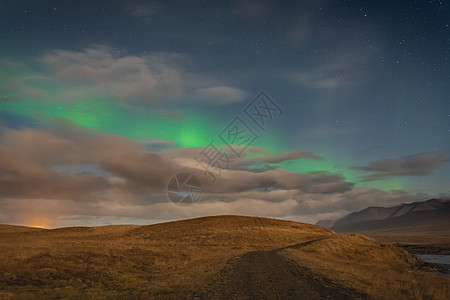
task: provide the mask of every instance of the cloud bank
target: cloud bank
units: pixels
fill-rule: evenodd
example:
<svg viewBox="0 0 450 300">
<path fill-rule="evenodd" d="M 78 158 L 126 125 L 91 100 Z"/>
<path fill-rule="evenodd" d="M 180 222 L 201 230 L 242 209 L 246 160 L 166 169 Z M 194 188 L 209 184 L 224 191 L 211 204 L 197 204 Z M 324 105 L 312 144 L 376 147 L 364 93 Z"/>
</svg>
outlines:
<svg viewBox="0 0 450 300">
<path fill-rule="evenodd" d="M 154 52 L 138 54 L 130 54 L 122 53 L 119 49 L 103 45 L 95 45 L 79 51 L 61 50 L 50 50 L 36 59 L 42 69 L 38 71 L 28 71 L 29 75 L 26 80 L 9 76 L 7 81 L 0 85 L 0 90 L 6 94 L 14 94 L 18 100 L 33 99 L 37 101 L 56 100 L 66 102 L 95 97 L 117 101 L 128 104 L 142 104 L 163 106 L 168 103 L 200 103 L 214 105 L 223 105 L 245 100 L 248 93 L 244 90 L 216 78 L 212 75 L 199 72 L 187 71 L 194 68 L 195 62 L 185 54 L 172 52 Z M 13 62 L 0 58 L 0 64 L 6 68 L 13 66 Z M 57 83 L 60 89 L 51 91 L 44 88 L 50 83 Z"/>
<path fill-rule="evenodd" d="M 188 148 L 148 152 L 145 144 L 117 136 L 86 129 L 72 124 L 63 122 L 53 130 L 41 130 L 25 128 L 19 130 L 3 129 L 0 147 L 0 223 L 32 225 L 30 220 L 46 220 L 46 226 L 67 226 L 79 224 L 98 225 L 108 223 L 145 223 L 206 215 L 229 214 L 238 214 L 288 218 L 303 221 L 315 222 L 322 216 L 341 216 L 351 211 L 371 205 L 387 205 L 421 199 L 422 195 L 412 195 L 404 191 L 386 192 L 368 188 L 358 188 L 342 176 L 326 172 L 293 173 L 277 166 L 277 164 L 289 160 L 307 159 L 320 160 L 325 159 L 310 152 L 298 151 L 276 154 L 257 147 L 249 147 L 250 155 L 237 158 L 227 170 L 211 166 L 211 170 L 219 171 L 217 180 L 213 181 L 194 158 L 203 148 Z M 168 201 L 166 193 L 167 184 L 173 176 L 181 172 L 190 172 L 201 180 L 204 191 L 203 199 L 193 207 L 181 208 Z M 406 158 L 402 165 L 410 166 L 418 174 L 425 174 L 427 169 L 423 165 L 433 168 L 443 162 L 438 154 L 423 154 Z M 250 167 L 256 164 L 270 164 L 272 168 L 254 170 Z M 385 170 L 382 163 L 372 163 L 370 170 Z M 434 162 L 415 164 L 429 159 Z"/>
<path fill-rule="evenodd" d="M 440 167 L 449 161 L 449 158 L 439 152 L 424 152 L 394 159 L 388 159 L 371 162 L 368 166 L 359 167 L 355 167 L 355 169 L 372 172 L 372 174 L 365 176 L 363 180 L 366 181 L 371 181 L 393 177 L 414 176 L 422 176 L 430 174 L 431 172 Z"/>
</svg>

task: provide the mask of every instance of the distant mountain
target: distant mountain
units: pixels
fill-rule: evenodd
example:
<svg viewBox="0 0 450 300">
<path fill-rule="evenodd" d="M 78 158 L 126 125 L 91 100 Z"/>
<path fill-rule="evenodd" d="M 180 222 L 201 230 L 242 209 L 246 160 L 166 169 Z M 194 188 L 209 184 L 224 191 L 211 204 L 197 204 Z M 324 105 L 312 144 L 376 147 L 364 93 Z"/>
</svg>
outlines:
<svg viewBox="0 0 450 300">
<path fill-rule="evenodd" d="M 393 207 L 369 207 L 361 211 L 352 213 L 334 222 L 329 220 L 319 221 L 317 224 L 331 229 L 337 232 L 359 232 L 379 230 L 438 230 L 450 228 L 450 199 L 431 199 L 426 201 L 403 204 Z"/>
<path fill-rule="evenodd" d="M 315 225 L 321 226 L 327 228 L 332 228 L 334 224 L 337 221 L 335 220 L 319 220 Z"/>
</svg>

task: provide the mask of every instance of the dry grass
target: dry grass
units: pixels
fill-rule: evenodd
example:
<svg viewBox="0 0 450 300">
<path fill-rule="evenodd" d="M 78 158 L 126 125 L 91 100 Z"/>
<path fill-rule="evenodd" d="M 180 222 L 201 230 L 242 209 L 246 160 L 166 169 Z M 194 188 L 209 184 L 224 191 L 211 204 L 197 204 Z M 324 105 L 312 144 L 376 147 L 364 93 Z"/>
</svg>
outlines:
<svg viewBox="0 0 450 300">
<path fill-rule="evenodd" d="M 161 299 L 186 297 L 186 291 L 194 290 L 223 267 L 228 259 L 253 250 L 272 250 L 309 241 L 320 240 L 298 249 L 290 248 L 279 252 L 325 276 L 379 298 L 390 298 L 445 299 L 449 294 L 448 286 L 449 282 L 431 275 L 414 272 L 414 266 L 420 263 L 415 257 L 394 246 L 384 246 L 362 235 L 346 235 L 338 236 L 333 232 L 321 227 L 293 222 L 261 218 L 222 216 L 204 218 L 145 226 L 109 226 L 90 228 L 79 227 L 43 230 L 29 228 L 0 226 L 0 299 L 20 298 L 25 299 L 55 299 L 59 298 L 80 299 L 98 299 L 109 298 L 132 299 L 140 298 Z"/>
<path fill-rule="evenodd" d="M 354 288 L 368 294 L 377 299 L 450 299 L 450 280 L 431 274 L 425 274 L 417 271 L 418 267 L 422 264 L 421 260 L 402 249 L 391 245 L 384 245 L 361 234 L 350 234 L 337 236 L 318 241 L 297 249 L 287 249 L 282 251 L 283 255 L 311 269 L 311 270 L 338 282 L 345 286 Z"/>
<path fill-rule="evenodd" d="M 425 230 L 423 229 L 419 230 L 412 228 L 408 230 L 374 231 L 363 232 L 368 236 L 373 238 L 383 243 L 387 243 L 399 245 L 407 245 L 409 249 L 414 248 L 421 248 L 421 252 L 426 255 L 428 250 L 429 251 L 434 254 L 450 254 L 450 228 L 437 230 Z"/>
<path fill-rule="evenodd" d="M 0 292 L 0 299 L 13 297 L 28 298 L 84 298 L 103 298 L 107 297 L 122 298 L 175 298 L 184 296 L 183 291 L 193 289 L 207 277 L 218 272 L 229 258 L 254 250 L 268 250 L 282 247 L 300 242 L 333 235 L 329 230 L 308 224 L 268 219 L 229 216 L 214 218 L 204 218 L 146 226 L 111 226 L 91 228 L 66 228 L 51 230 L 0 230 Z"/>
</svg>

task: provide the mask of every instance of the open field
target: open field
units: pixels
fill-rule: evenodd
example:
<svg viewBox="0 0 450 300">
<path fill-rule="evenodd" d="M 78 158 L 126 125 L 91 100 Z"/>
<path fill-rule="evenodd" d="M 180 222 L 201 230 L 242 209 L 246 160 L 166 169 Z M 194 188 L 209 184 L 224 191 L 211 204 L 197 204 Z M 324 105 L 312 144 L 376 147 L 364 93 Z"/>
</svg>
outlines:
<svg viewBox="0 0 450 300">
<path fill-rule="evenodd" d="M 415 254 L 441 254 L 450 255 L 450 229 L 432 230 L 414 230 L 414 228 L 410 228 L 409 230 L 405 229 L 404 230 L 376 231 L 368 231 L 363 233 L 383 243 L 387 243 L 397 245 L 405 248 L 409 251 Z"/>
<path fill-rule="evenodd" d="M 322 227 L 301 223 L 262 218 L 230 216 L 220 216 L 195 219 L 145 226 L 109 226 L 89 228 L 85 227 L 64 228 L 50 230 L 0 225 L 0 299 L 26 298 L 30 299 L 134 298 L 163 299 L 188 298 L 219 298 L 229 294 L 245 297 L 292 298 L 303 295 L 316 300 L 324 296 L 359 299 L 364 298 L 386 299 L 390 298 L 445 299 L 450 295 L 450 280 L 431 274 L 420 272 L 422 261 L 404 250 L 391 245 L 384 245 L 363 235 L 338 235 Z"/>
</svg>

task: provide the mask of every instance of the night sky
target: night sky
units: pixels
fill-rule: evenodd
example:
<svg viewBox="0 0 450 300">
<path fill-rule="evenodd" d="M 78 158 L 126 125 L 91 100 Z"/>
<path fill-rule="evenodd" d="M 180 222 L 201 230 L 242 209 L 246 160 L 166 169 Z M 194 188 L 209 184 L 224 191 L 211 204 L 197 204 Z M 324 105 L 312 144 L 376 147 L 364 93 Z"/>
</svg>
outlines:
<svg viewBox="0 0 450 300">
<path fill-rule="evenodd" d="M 371 205 L 386 206 L 438 197 L 450 197 L 450 5 L 448 1 L 234 1 L 225 3 L 218 1 L 50 1 L 0 0 L 0 223 L 50 227 L 81 225 L 143 224 L 208 215 L 231 214 L 274 217 L 314 223 L 318 220 L 338 218 Z M 201 182 L 201 197 L 191 206 L 177 206 L 167 196 L 168 182 L 178 173 L 191 174 Z"/>
</svg>

